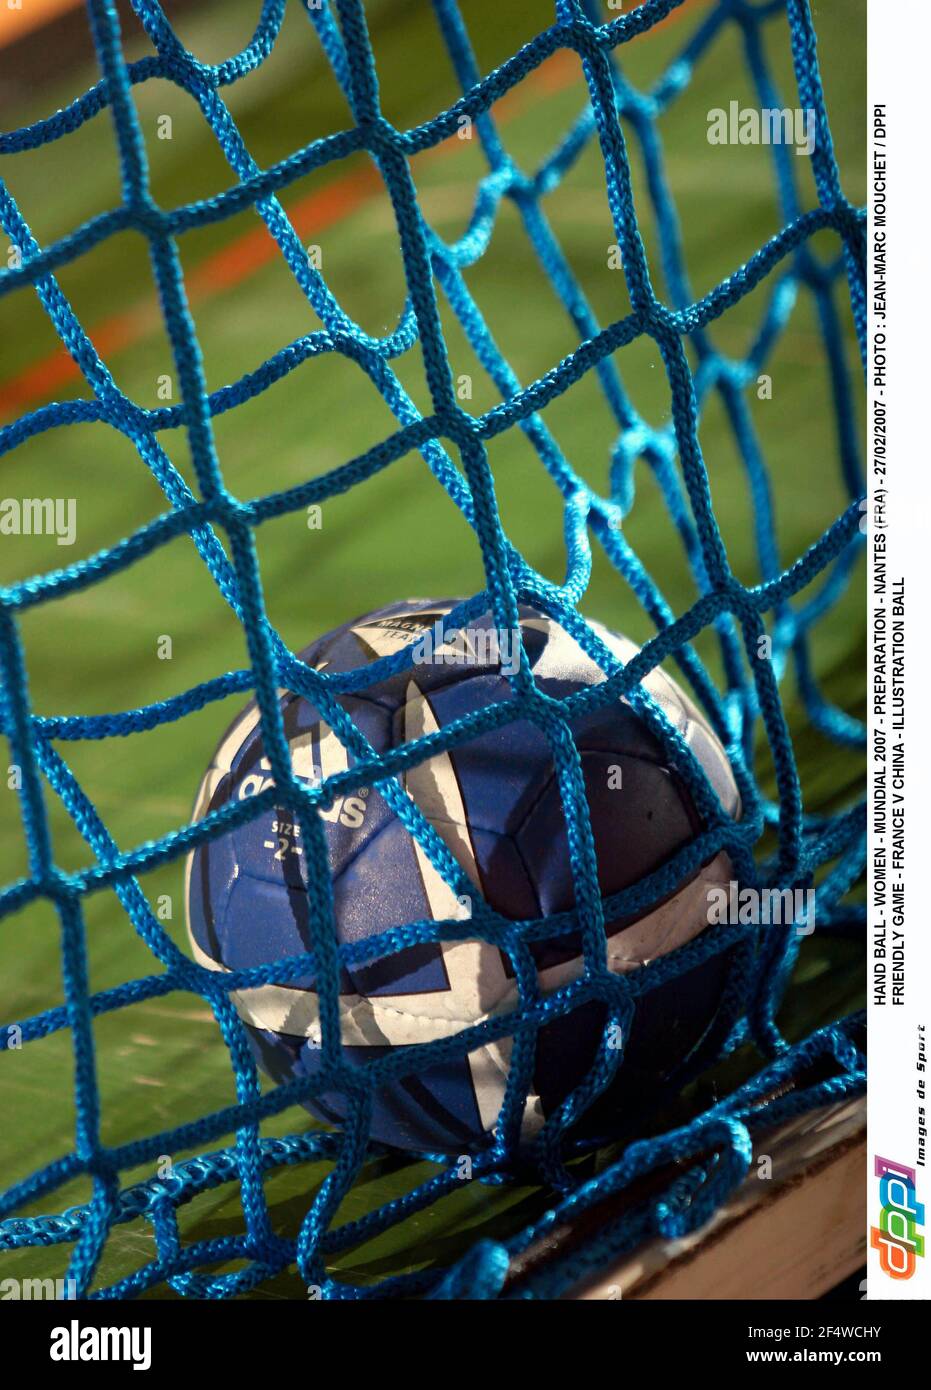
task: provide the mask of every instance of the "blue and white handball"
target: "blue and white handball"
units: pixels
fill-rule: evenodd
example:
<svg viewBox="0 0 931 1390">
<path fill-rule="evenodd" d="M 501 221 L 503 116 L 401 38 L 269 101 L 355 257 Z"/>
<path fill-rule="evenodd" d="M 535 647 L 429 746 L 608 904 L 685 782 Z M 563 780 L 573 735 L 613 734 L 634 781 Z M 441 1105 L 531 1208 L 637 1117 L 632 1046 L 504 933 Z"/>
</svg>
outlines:
<svg viewBox="0 0 931 1390">
<path fill-rule="evenodd" d="M 402 783 L 485 901 L 509 919 L 528 920 L 566 911 L 574 905 L 574 888 L 563 808 L 549 746 L 536 726 L 518 720 L 455 746 L 405 773 Z M 501 669 L 509 655 L 493 641 L 491 616 L 470 620 L 466 632 L 443 629 L 456 600 L 414 600 L 381 609 L 325 635 L 300 654 L 305 664 L 330 673 L 351 671 L 420 640 L 422 656 L 402 673 L 338 700 L 377 753 L 382 753 L 512 695 Z M 195 957 L 211 969 L 243 970 L 310 950 L 303 830 L 290 811 L 273 809 L 194 852 L 187 864 L 188 923 Z M 416 946 L 343 972 L 339 1003 L 344 1058 L 360 1068 L 389 1050 L 443 1038 L 515 1007 L 518 993 L 509 960 L 491 945 L 473 939 Z M 671 766 L 661 742 L 626 701 L 582 715 L 572 725 L 582 763 L 603 896 L 617 893 L 659 868 L 704 829 L 685 782 Z M 323 814 L 338 940 L 349 944 L 424 919 L 463 918 L 469 911 L 375 788 L 360 785 Z M 457 1153 L 480 1148 L 496 1124 L 508 1075 L 511 1041 L 507 1038 L 390 1080 L 376 1091 L 371 1137 L 400 1148 Z M 598 1118 L 607 1128 L 654 1094 L 696 1050 L 717 1017 L 729 962 L 717 953 L 695 968 L 641 994 L 616 1080 L 598 1103 Z M 315 1073 L 321 1061 L 318 998 L 310 975 L 237 993 L 233 997 L 261 1067 L 278 1082 Z M 608 925 L 608 960 L 613 971 L 636 971 L 693 940 L 707 925 L 709 891 L 730 882 L 731 862 L 720 852 L 660 904 Z M 527 1141 L 589 1071 L 605 1026 L 604 1006 L 595 1001 L 541 1027 L 522 1133 Z M 254 702 L 243 711 L 224 736 L 197 796 L 194 818 L 263 790 L 271 777 Z M 602 671 L 558 623 L 526 605 L 519 610 L 523 642 L 539 688 L 556 699 L 604 679 Z M 725 752 L 701 713 L 669 675 L 655 668 L 643 684 L 690 746 L 728 814 L 739 816 L 739 796 Z M 354 759 L 305 698 L 283 692 L 281 706 L 295 774 L 309 782 L 352 767 Z M 541 990 L 547 994 L 582 971 L 578 939 L 566 935 L 533 946 Z M 319 1118 L 338 1125 L 345 1117 L 343 1097 L 324 1093 L 308 1105 Z M 626 664 L 638 651 L 633 643 L 593 624 L 604 643 Z"/>
</svg>

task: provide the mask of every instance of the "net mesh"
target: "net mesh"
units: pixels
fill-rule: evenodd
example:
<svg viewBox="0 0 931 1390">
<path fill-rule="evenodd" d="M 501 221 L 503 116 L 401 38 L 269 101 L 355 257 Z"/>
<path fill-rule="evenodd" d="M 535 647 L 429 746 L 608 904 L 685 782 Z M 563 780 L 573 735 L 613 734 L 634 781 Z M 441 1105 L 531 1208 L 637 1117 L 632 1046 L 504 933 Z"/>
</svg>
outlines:
<svg viewBox="0 0 931 1390">
<path fill-rule="evenodd" d="M 0 183 L 0 222 L 23 259 L 0 274 L 0 293 L 34 293 L 91 390 L 84 398 L 41 406 L 0 429 L 3 454 L 45 430 L 100 421 L 129 439 L 167 499 L 166 512 L 102 553 L 0 591 L 2 717 L 12 762 L 23 770 L 19 796 L 30 871 L 0 892 L 3 918 L 44 897 L 60 915 L 65 1003 L 3 1030 L 2 1047 L 68 1030 L 74 1051 L 75 1145 L 1 1195 L 0 1249 L 67 1244 L 77 1293 L 131 1297 L 167 1280 L 181 1295 L 239 1295 L 289 1266 L 325 1297 L 554 1295 L 589 1265 L 652 1234 L 679 1235 L 701 1224 L 747 1174 L 758 1102 L 790 1077 L 798 1083 L 769 1107 L 769 1122 L 861 1091 L 865 1077 L 856 1016 L 788 1046 L 775 1016 L 800 944 L 795 927 L 720 926 L 634 978 L 606 969 L 604 920 L 649 907 L 722 848 L 745 886 L 817 887 L 819 929 L 858 932 L 865 916 L 849 892 L 861 877 L 865 851 L 865 806 L 814 816 L 805 811 L 779 684 L 792 667 L 810 725 L 841 746 L 863 747 L 864 728 L 826 698 L 814 676 L 809 644 L 852 578 L 861 540 L 862 475 L 839 310 L 847 303 L 864 349 L 864 218 L 840 189 L 807 0 L 721 0 L 702 10 L 680 55 L 645 92 L 623 75 L 624 48 L 680 7 L 675 0 L 651 0 L 611 19 L 586 0 L 556 0 L 548 27 L 494 72 L 482 77 L 456 0 L 434 0 L 433 8 L 463 94 L 452 106 L 410 130 L 384 118 L 365 12 L 358 0 L 306 4 L 306 13 L 344 94 L 354 122 L 266 169 L 252 159 L 223 94 L 267 59 L 282 28 L 284 0 L 265 0 L 251 43 L 223 62 L 206 66 L 185 49 L 157 3 L 132 0 L 155 53 L 127 64 L 111 0 L 89 0 L 101 81 L 66 109 L 0 138 L 0 154 L 28 153 L 108 111 L 119 153 L 123 201 L 47 247 L 39 245 L 5 184 Z M 540 696 L 526 661 L 511 679 L 513 699 L 380 756 L 370 750 L 336 698 L 410 664 L 410 649 L 347 676 L 316 674 L 296 659 L 267 618 L 254 541 L 260 524 L 364 483 L 415 450 L 478 537 L 487 585 L 457 616 L 491 610 L 500 631 L 514 630 L 520 601 L 553 615 L 602 666 L 604 682 L 557 704 Z M 357 786 L 376 784 L 456 892 L 475 890 L 400 783 L 405 769 L 510 718 L 534 721 L 551 745 L 571 839 L 576 908 L 558 919 L 513 923 L 477 901 L 471 922 L 417 922 L 353 946 L 336 947 L 321 809 Z M 447 1268 L 398 1275 L 366 1288 L 332 1278 L 330 1257 L 444 1198 L 460 1179 L 455 1164 L 440 1162 L 427 1182 L 355 1220 L 333 1221 L 371 1151 L 367 1117 L 378 1080 L 513 1033 L 515 1045 L 503 1108 L 490 1146 L 473 1158 L 476 1181 L 502 1182 L 513 1170 L 536 1033 L 545 1020 L 596 998 L 606 1007 L 606 1035 L 585 1081 L 548 1120 L 533 1147 L 535 1170 L 553 1194 L 546 1215 L 504 1241 L 483 1240 Z M 217 588 L 243 624 L 251 665 L 139 710 L 83 717 L 42 718 L 30 706 L 20 615 L 114 575 L 187 533 Z M 771 149 L 783 226 L 702 299 L 691 294 L 658 125 L 725 31 L 736 25 L 761 105 L 779 105 L 760 39 L 765 23 L 788 24 L 800 108 L 814 113 L 816 207 L 802 212 L 790 148 Z M 140 886 L 141 876 L 276 805 L 291 808 L 304 825 L 313 952 L 296 959 L 223 975 L 199 967 L 169 939 Z M 725 949 L 733 954 L 723 1020 L 694 1062 L 696 1070 L 751 1040 L 761 1056 L 755 1077 L 683 1127 L 630 1145 L 601 1174 L 578 1177 L 576 1123 L 624 1061 L 607 1032 L 628 1025 L 639 994 Z M 273 787 L 122 853 L 56 744 L 118 739 L 171 722 L 240 690 L 255 693 Z M 339 967 L 466 934 L 492 942 L 509 955 L 521 990 L 516 1011 L 360 1071 L 340 1059 Z M 98 1015 L 174 990 L 202 996 L 216 1017 L 235 1072 L 237 1104 L 116 1148 L 104 1145 L 92 1023 Z M 243 503 L 225 487 L 213 421 L 324 353 L 351 359 L 389 406 L 398 426 L 372 449 L 301 485 Z M 688 785 L 706 828 L 651 878 L 602 902 L 572 716 L 624 697 L 637 704 Z M 802 294 L 812 296 L 829 370 L 839 466 L 850 506 L 786 568 L 777 555 L 768 475 L 745 400 Z M 178 238 L 253 207 L 322 325 L 221 390 L 208 392 L 178 252 Z M 394 212 L 408 291 L 402 316 L 386 337 L 370 336 L 345 312 L 308 256 L 278 196 L 301 176 L 363 153 L 375 163 Z M 181 404 L 146 410 L 122 393 L 58 284 L 56 273 L 121 231 L 146 238 L 180 388 Z M 578 336 L 578 347 L 525 387 L 500 351 L 462 273 L 484 253 L 505 203 L 511 202 Z M 154 204 L 132 88 L 155 78 L 175 83 L 197 102 L 235 179 L 219 196 L 167 209 Z M 631 312 L 603 327 L 597 320 L 546 217 L 546 198 L 593 143 L 600 153 Z M 322 1071 L 263 1093 L 230 991 L 305 973 L 311 961 L 319 984 Z M 507 430 L 521 430 L 565 499 L 565 582 L 548 582 L 509 544 L 498 514 L 487 446 Z M 521 170 L 507 152 L 492 106 L 560 49 L 577 57 L 588 101 L 558 147 L 533 171 Z M 753 586 L 737 582 L 715 517 L 698 433 L 702 410 L 713 397 L 722 401 L 746 475 L 759 571 Z M 446 242 L 423 216 L 410 161 L 460 131 L 471 120 L 487 163 L 464 236 Z M 728 753 L 744 805 L 739 823 L 727 817 L 694 757 L 638 683 L 665 658 L 678 663 Z M 700 597 L 677 615 L 626 540 L 622 522 L 634 504 L 636 464 L 648 466 L 661 488 Z M 592 489 L 563 454 L 541 412 L 588 373 L 597 379 L 617 427 L 607 496 Z M 599 1225 L 596 1236 L 516 1289 L 508 1270 L 541 1236 L 675 1158 L 689 1178 Z M 100 993 L 88 986 L 84 901 L 94 893 L 114 893 L 154 961 L 153 973 Z M 593 545 L 602 549 L 656 633 L 624 668 L 577 613 L 591 574 Z M 292 772 L 277 690 L 305 694 L 355 757 L 351 769 L 310 787 Z M 263 1183 L 269 1169 L 322 1157 L 333 1162 L 292 1239 L 274 1231 Z M 646 336 L 657 346 L 669 383 L 670 421 L 654 429 L 636 411 L 621 376 L 622 349 Z M 494 409 L 472 416 L 458 402 L 437 303 L 443 296 L 501 397 Z M 178 1207 L 222 1183 L 239 1185 L 243 1229 L 214 1239 L 182 1240 Z M 153 1225 L 157 1256 L 107 1289 L 95 1288 L 95 1272 L 114 1226 L 143 1216 Z M 262 1120 L 321 1090 L 344 1094 L 349 1116 L 341 1131 L 262 1138 Z M 531 942 L 568 930 L 580 935 L 585 967 L 578 980 L 544 999 L 535 988 Z M 761 284 L 769 288 L 748 356 L 732 359 L 713 346 L 711 326 Z M 68 873 L 56 865 L 43 788 L 58 797 L 94 854 L 94 868 Z M 662 289 L 657 291 L 637 224 L 628 143 L 639 145 L 661 248 Z M 81 1174 L 93 1180 L 90 1201 L 57 1215 L 16 1217 Z M 405 353 L 421 354 L 431 413 L 418 412 L 391 365 Z M 124 1171 L 189 1148 L 200 1152 L 164 1177 L 124 1186 Z M 198 486 L 192 492 L 159 441 L 168 429 L 186 434 Z M 719 690 L 693 645 L 704 628 L 714 629 L 726 678 Z M 754 773 L 754 744 L 761 729 L 771 752 L 777 795 L 763 796 Z M 823 231 L 835 239 L 831 259 L 816 257 L 810 241 Z"/>
</svg>

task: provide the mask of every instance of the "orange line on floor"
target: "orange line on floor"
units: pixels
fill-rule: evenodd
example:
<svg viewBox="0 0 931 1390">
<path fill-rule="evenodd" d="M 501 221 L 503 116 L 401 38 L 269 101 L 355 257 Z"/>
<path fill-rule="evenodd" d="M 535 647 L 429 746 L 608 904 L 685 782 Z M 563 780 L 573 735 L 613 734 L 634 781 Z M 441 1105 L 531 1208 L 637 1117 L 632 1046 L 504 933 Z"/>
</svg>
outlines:
<svg viewBox="0 0 931 1390">
<path fill-rule="evenodd" d="M 247 231 L 205 259 L 186 276 L 187 297 L 192 306 L 244 282 L 280 254 L 278 246 L 263 224 Z M 324 187 L 305 196 L 286 210 L 299 236 L 316 234 L 346 219 L 363 204 L 377 196 L 383 185 L 373 165 L 345 172 Z M 80 376 L 79 368 L 62 344 L 47 355 L 0 386 L 0 409 L 11 417 L 52 396 L 56 389 Z M 545 62 L 525 83 L 510 90 L 495 106 L 498 121 L 511 121 L 542 92 L 551 95 L 564 89 L 581 76 L 577 55 L 561 49 Z M 160 321 L 154 298 L 98 321 L 88 332 L 97 353 L 106 360 L 156 330 Z M 459 138 L 454 135 L 418 158 L 431 159 L 451 154 Z M 704 0 L 690 0 L 662 20 L 664 26 Z"/>
</svg>

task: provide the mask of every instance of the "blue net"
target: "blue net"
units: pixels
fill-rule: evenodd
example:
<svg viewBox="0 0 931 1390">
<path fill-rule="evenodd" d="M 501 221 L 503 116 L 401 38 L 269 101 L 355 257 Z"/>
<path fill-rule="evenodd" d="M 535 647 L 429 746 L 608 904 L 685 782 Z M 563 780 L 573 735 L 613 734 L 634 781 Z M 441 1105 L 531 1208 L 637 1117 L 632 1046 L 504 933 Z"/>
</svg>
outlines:
<svg viewBox="0 0 931 1390">
<path fill-rule="evenodd" d="M 550 25 L 493 73 L 481 76 L 457 0 L 432 2 L 463 96 L 424 124 L 400 131 L 382 115 L 373 52 L 360 0 L 306 3 L 306 13 L 347 100 L 354 123 L 263 169 L 251 158 L 223 94 L 267 59 L 280 33 L 285 0 L 265 0 L 251 43 L 226 61 L 206 66 L 184 48 L 157 3 L 132 0 L 155 53 L 127 65 L 111 0 L 89 0 L 101 81 L 64 111 L 0 138 L 0 154 L 30 152 L 109 110 L 120 159 L 122 202 L 49 246 L 39 246 L 6 186 L 0 182 L 0 221 L 23 260 L 0 274 L 0 293 L 34 293 L 91 390 L 86 398 L 39 407 L 0 430 L 0 453 L 64 424 L 99 421 L 128 438 L 168 499 L 165 513 L 102 553 L 0 591 L 2 717 L 12 762 L 23 770 L 19 796 L 30 871 L 0 892 L 3 918 L 44 897 L 60 914 L 65 1003 L 4 1030 L 2 1047 L 68 1029 L 74 1049 L 75 1145 L 1 1195 L 0 1249 L 67 1244 L 77 1293 L 129 1297 L 167 1281 L 180 1294 L 228 1298 L 292 1267 L 324 1297 L 555 1295 L 598 1261 L 653 1234 L 680 1235 L 700 1225 L 746 1176 L 760 1102 L 768 1096 L 767 1123 L 861 1092 L 865 1078 L 857 1015 L 788 1045 L 776 1016 L 800 943 L 795 926 L 722 925 L 644 971 L 618 976 L 606 968 L 605 918 L 646 910 L 722 849 L 743 885 L 795 890 L 817 884 L 819 929 L 855 933 L 865 924 L 855 893 L 865 858 L 865 805 L 807 814 L 779 686 L 792 668 L 810 725 L 838 745 L 863 748 L 863 726 L 829 701 L 816 680 L 809 645 L 854 576 L 861 537 L 863 480 L 839 308 L 845 300 L 864 350 L 865 222 L 840 188 L 807 0 L 720 0 L 702 12 L 683 50 L 647 92 L 623 75 L 624 48 L 680 7 L 676 0 L 651 0 L 610 20 L 588 0 L 555 0 Z M 607 1028 L 627 1025 L 641 993 L 725 950 L 732 959 L 722 1022 L 694 1062 L 695 1072 L 751 1041 L 761 1068 L 749 1081 L 680 1128 L 630 1144 L 601 1173 L 579 1176 L 577 1122 L 610 1082 L 624 1054 L 604 1042 L 585 1081 L 550 1118 L 533 1144 L 534 1171 L 552 1193 L 545 1215 L 506 1240 L 482 1240 L 448 1268 L 396 1275 L 368 1288 L 332 1278 L 331 1258 L 449 1195 L 461 1176 L 448 1160 L 416 1189 L 353 1221 L 333 1221 L 370 1153 L 368 1114 L 379 1078 L 513 1034 L 516 1040 L 503 1108 L 489 1146 L 473 1157 L 475 1180 L 502 1183 L 513 1173 L 536 1033 L 545 1019 L 599 999 Z M 406 668 L 410 648 L 351 675 L 325 676 L 299 662 L 267 619 L 254 541 L 260 524 L 363 484 L 415 450 L 478 537 L 487 587 L 456 613 L 491 612 L 500 631 L 514 631 L 520 602 L 554 616 L 604 670 L 603 682 L 559 704 L 540 695 L 526 660 L 511 680 L 513 699 L 377 757 L 335 697 Z M 455 891 L 475 890 L 401 785 L 404 769 L 510 719 L 531 720 L 549 740 L 571 833 L 576 908 L 556 921 L 512 922 L 478 901 L 471 922 L 417 922 L 353 946 L 336 947 L 321 811 L 357 786 L 377 785 Z M 139 710 L 87 717 L 42 718 L 31 711 L 20 615 L 117 573 L 184 533 L 191 537 L 215 585 L 243 624 L 251 665 Z M 755 254 L 700 300 L 691 293 L 657 125 L 725 31 L 737 26 L 761 105 L 779 106 L 758 33 L 765 22 L 787 23 L 800 108 L 814 113 L 816 207 L 802 212 L 790 148 L 770 151 L 784 225 Z M 275 806 L 291 808 L 305 826 L 312 953 L 227 975 L 201 968 L 171 941 L 142 892 L 140 877 Z M 54 743 L 121 738 L 171 722 L 242 690 L 255 693 L 273 787 L 123 853 Z M 374 448 L 303 484 L 244 504 L 224 486 L 213 421 L 324 353 L 350 358 L 387 403 L 398 427 Z M 201 996 L 215 1015 L 235 1072 L 237 1104 L 117 1148 L 102 1143 L 94 1017 L 174 990 Z M 358 1071 L 341 1059 L 338 999 L 340 966 L 471 934 L 509 955 L 521 989 L 517 1010 Z M 571 716 L 625 697 L 639 705 L 689 788 L 706 828 L 651 878 L 603 902 Z M 839 468 L 850 506 L 786 568 L 776 552 L 769 478 L 745 401 L 801 294 L 812 296 L 829 373 Z M 252 207 L 258 212 L 321 326 L 220 391 L 208 392 L 179 257 L 178 238 Z M 307 254 L 278 196 L 299 178 L 360 153 L 374 161 L 395 214 L 408 294 L 396 328 L 371 337 L 344 310 Z M 146 238 L 180 385 L 181 404 L 146 410 L 122 393 L 57 283 L 56 272 L 123 230 Z M 575 350 L 525 387 L 499 349 L 462 273 L 485 252 L 504 203 L 511 202 L 579 339 Z M 196 101 L 236 180 L 218 196 L 167 210 L 154 204 L 132 88 L 155 78 L 175 83 Z M 545 199 L 593 144 L 599 148 L 631 312 L 604 327 L 598 322 L 546 217 Z M 322 1070 L 263 1093 L 231 991 L 303 974 L 312 965 L 319 983 Z M 565 582 L 547 581 L 508 542 L 498 514 L 487 446 L 507 430 L 520 429 L 564 497 Z M 577 56 L 588 102 L 556 150 L 530 173 L 512 161 L 494 120 L 493 105 L 560 49 Z M 751 587 L 736 580 L 715 518 L 698 428 L 710 399 L 722 401 L 745 472 L 760 573 Z M 420 209 L 410 161 L 460 131 L 464 117 L 473 123 L 487 164 L 464 236 L 444 242 Z M 726 815 L 689 749 L 638 686 L 667 657 L 680 667 L 728 753 L 743 803 L 739 822 Z M 617 427 L 607 497 L 591 489 L 564 455 L 541 412 L 589 373 L 597 379 Z M 660 486 L 700 597 L 676 614 L 623 534 L 640 464 Z M 118 988 L 91 992 L 86 961 L 84 899 L 111 891 L 159 968 Z M 577 613 L 592 573 L 593 543 L 603 551 L 656 633 L 624 667 Z M 306 695 L 354 755 L 353 767 L 311 787 L 291 770 L 278 689 Z M 687 1178 L 599 1223 L 583 1246 L 515 1283 L 513 1271 L 540 1240 L 676 1160 Z M 274 1231 L 263 1183 L 268 1170 L 317 1158 L 333 1162 L 292 1239 Z M 636 410 L 622 380 L 622 349 L 644 337 L 656 344 L 669 382 L 670 422 L 654 429 Z M 437 301 L 442 295 L 501 397 L 494 409 L 472 416 L 458 402 Z M 222 1183 L 239 1185 L 243 1229 L 197 1242 L 180 1237 L 178 1207 Z M 110 1288 L 95 1287 L 95 1272 L 114 1227 L 142 1216 L 153 1225 L 157 1257 Z M 261 1122 L 318 1091 L 344 1094 L 348 1117 L 341 1130 L 263 1139 Z M 535 987 L 530 944 L 560 931 L 579 934 L 585 969 L 572 985 L 543 998 Z M 749 355 L 735 360 L 714 347 L 709 329 L 757 287 L 770 286 Z M 67 873 L 56 865 L 42 783 L 58 797 L 95 856 L 94 868 Z M 632 132 L 641 150 L 661 249 L 662 291 L 657 290 L 637 223 L 628 145 Z M 60 1215 L 16 1217 L 82 1174 L 93 1180 L 91 1200 Z M 418 412 L 391 363 L 418 352 L 430 394 L 430 414 Z M 126 1187 L 123 1172 L 187 1148 L 201 1151 L 164 1177 Z M 158 441 L 170 428 L 185 432 L 198 485 L 195 496 Z M 763 796 L 754 773 L 754 745 L 762 730 L 775 768 L 776 797 Z M 706 628 L 719 645 L 725 682 L 720 690 L 694 646 Z M 835 239 L 828 261 L 810 246 L 819 232 Z"/>
</svg>

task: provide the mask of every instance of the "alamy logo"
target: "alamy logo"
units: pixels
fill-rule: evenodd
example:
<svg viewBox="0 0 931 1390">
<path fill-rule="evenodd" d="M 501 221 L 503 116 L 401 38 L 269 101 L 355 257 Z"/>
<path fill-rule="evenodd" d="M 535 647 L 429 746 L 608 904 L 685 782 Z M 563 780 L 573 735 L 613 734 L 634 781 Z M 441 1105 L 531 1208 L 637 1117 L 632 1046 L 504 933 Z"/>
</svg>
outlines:
<svg viewBox="0 0 931 1390">
<path fill-rule="evenodd" d="M 77 1285 L 74 1279 L 31 1278 L 21 1279 L 9 1277 L 0 1280 L 0 1299 L 5 1300 L 49 1301 L 54 1300 L 77 1300 Z"/>
<path fill-rule="evenodd" d="M 49 1354 L 52 1361 L 132 1361 L 133 1370 L 148 1370 L 151 1366 L 151 1327 L 113 1327 L 81 1326 L 77 1319 L 72 1319 L 68 1326 L 59 1326 L 52 1329 Z"/>
<path fill-rule="evenodd" d="M 443 619 L 438 619 L 432 628 L 426 630 L 412 649 L 412 664 L 417 665 L 456 665 L 499 666 L 503 674 L 516 675 L 520 667 L 520 631 L 483 627 L 454 629 L 444 627 Z"/>
<path fill-rule="evenodd" d="M 0 535 L 55 535 L 58 545 L 67 546 L 74 544 L 76 533 L 76 498 L 28 498 L 24 499 L 4 498 L 0 500 Z"/>
<path fill-rule="evenodd" d="M 715 145 L 794 145 L 797 156 L 811 156 L 815 147 L 817 127 L 817 118 L 814 109 L 741 108 L 736 100 L 732 100 L 727 108 L 714 108 L 708 111 L 708 143 Z"/>
<path fill-rule="evenodd" d="M 878 1225 L 871 1228 L 870 1247 L 878 1251 L 880 1268 L 890 1279 L 909 1280 L 915 1272 L 917 1259 L 925 1255 L 925 1239 L 917 1230 L 925 1223 L 925 1206 L 916 1199 L 916 1170 L 876 1155 L 874 1159 L 874 1177 L 879 1178 L 879 1197 L 881 1208 Z"/>
</svg>

